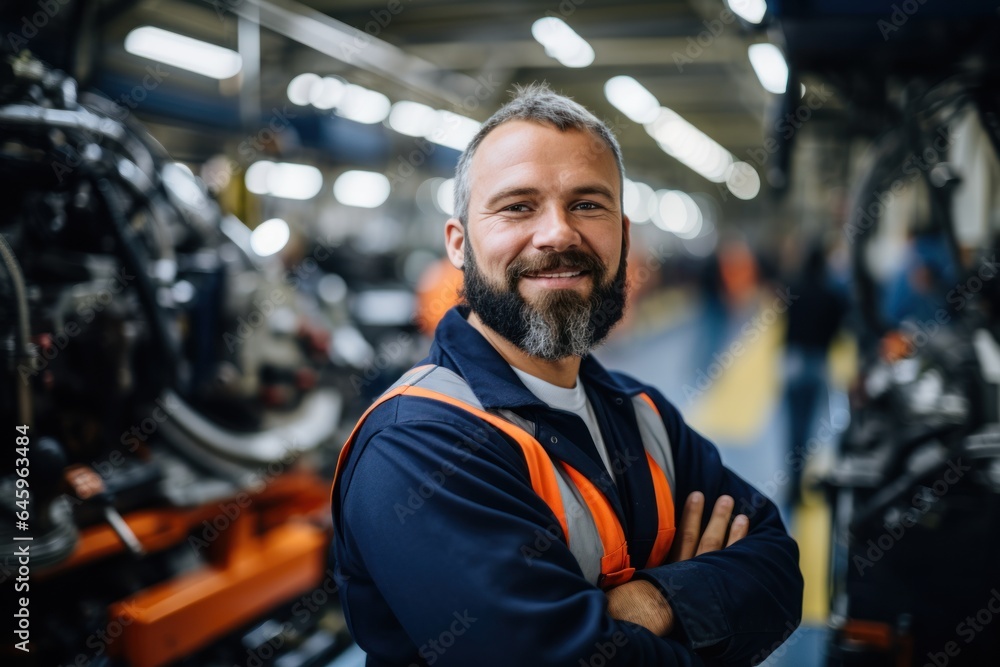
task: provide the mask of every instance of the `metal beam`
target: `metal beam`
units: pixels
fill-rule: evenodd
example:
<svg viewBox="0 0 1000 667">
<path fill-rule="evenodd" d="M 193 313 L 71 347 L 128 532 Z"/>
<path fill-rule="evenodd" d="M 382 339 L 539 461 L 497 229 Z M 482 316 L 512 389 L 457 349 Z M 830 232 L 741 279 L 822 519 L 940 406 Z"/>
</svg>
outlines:
<svg viewBox="0 0 1000 667">
<path fill-rule="evenodd" d="M 238 16 L 252 20 L 257 18 L 261 26 L 333 58 L 370 72 L 427 96 L 436 97 L 448 105 L 460 107 L 463 99 L 474 93 L 477 85 L 475 79 L 459 73 L 443 69 L 423 59 L 413 56 L 373 35 L 357 29 L 293 0 L 246 0 L 242 2 L 226 3 L 225 8 Z M 210 4 L 217 6 L 221 0 L 204 0 Z M 380 32 L 383 27 L 373 20 Z"/>
</svg>

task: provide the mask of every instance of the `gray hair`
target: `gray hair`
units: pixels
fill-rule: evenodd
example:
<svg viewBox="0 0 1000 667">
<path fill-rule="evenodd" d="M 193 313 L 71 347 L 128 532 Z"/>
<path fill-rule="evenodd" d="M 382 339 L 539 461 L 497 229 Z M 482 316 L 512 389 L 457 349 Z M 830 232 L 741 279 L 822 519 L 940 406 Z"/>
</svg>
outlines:
<svg viewBox="0 0 1000 667">
<path fill-rule="evenodd" d="M 569 98 L 554 92 L 544 83 L 534 83 L 524 87 L 515 85 L 512 99 L 484 122 L 461 156 L 456 167 L 454 212 L 463 225 L 467 225 L 469 204 L 471 195 L 471 163 L 478 147 L 489 133 L 504 123 L 513 120 L 523 120 L 552 125 L 561 131 L 574 129 L 589 132 L 603 143 L 600 149 L 610 149 L 615 159 L 620 177 L 620 191 L 624 180 L 624 169 L 621 149 L 610 128 L 583 106 Z"/>
</svg>

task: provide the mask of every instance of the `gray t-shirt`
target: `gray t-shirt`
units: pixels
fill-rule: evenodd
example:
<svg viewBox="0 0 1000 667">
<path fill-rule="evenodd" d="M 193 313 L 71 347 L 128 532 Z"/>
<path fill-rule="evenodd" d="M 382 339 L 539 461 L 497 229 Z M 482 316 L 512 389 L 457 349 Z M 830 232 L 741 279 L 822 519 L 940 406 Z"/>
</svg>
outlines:
<svg viewBox="0 0 1000 667">
<path fill-rule="evenodd" d="M 613 481 L 615 477 L 604 440 L 600 430 L 594 410 L 578 377 L 574 387 L 568 389 L 550 383 L 511 366 L 512 369 L 526 387 L 538 398 L 553 408 L 563 410 L 577 415 L 582 418 L 588 428 L 599 454 Z"/>
</svg>

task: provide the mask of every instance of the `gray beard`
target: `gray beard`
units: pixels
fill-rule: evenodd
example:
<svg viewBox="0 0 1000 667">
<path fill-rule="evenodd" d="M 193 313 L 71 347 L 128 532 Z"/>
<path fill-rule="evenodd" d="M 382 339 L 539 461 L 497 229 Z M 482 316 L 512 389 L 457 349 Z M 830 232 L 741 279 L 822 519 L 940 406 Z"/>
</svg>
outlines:
<svg viewBox="0 0 1000 667">
<path fill-rule="evenodd" d="M 575 265 L 586 267 L 594 275 L 595 286 L 588 298 L 569 290 L 558 290 L 542 295 L 536 304 L 528 303 L 517 290 L 519 267 L 513 266 L 508 271 L 506 286 L 492 286 L 479 270 L 474 253 L 467 247 L 463 295 L 470 306 L 484 324 L 529 355 L 551 361 L 573 356 L 583 357 L 603 341 L 622 316 L 625 304 L 626 278 L 624 244 L 619 271 L 610 281 L 606 281 L 606 271 L 596 258 L 577 250 L 560 253 Z"/>
<path fill-rule="evenodd" d="M 582 357 L 588 354 L 595 345 L 593 328 L 591 322 L 592 304 L 582 299 L 576 299 L 576 307 L 566 308 L 551 307 L 530 308 L 523 310 L 523 317 L 528 329 L 520 347 L 525 353 L 547 360 L 556 360 L 570 356 Z"/>
</svg>

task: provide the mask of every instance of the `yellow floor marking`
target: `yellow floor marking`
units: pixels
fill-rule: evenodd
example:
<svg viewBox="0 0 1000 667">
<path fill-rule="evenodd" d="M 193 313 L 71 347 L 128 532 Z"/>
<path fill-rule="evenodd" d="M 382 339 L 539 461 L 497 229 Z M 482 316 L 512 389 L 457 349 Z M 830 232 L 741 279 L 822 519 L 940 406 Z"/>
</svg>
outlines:
<svg viewBox="0 0 1000 667">
<path fill-rule="evenodd" d="M 807 494 L 805 504 L 799 508 L 793 520 L 792 533 L 799 545 L 800 551 L 800 565 L 805 582 L 803 612 L 803 622 L 815 625 L 825 623 L 829 612 L 829 594 L 828 579 L 830 544 L 830 509 L 820 496 Z"/>
<path fill-rule="evenodd" d="M 719 375 L 713 365 L 701 370 L 704 374 L 697 377 L 710 379 L 714 373 L 717 377 L 699 397 L 688 419 L 689 423 L 711 440 L 723 442 L 727 446 L 749 446 L 757 440 L 776 409 L 781 385 L 780 352 L 785 324 L 780 319 L 756 329 L 758 335 L 739 335 L 724 348 L 719 357 L 724 360 L 727 353 L 733 356 L 732 364 Z"/>
<path fill-rule="evenodd" d="M 830 381 L 831 385 L 845 392 L 857 376 L 858 358 L 858 350 L 856 341 L 852 336 L 841 335 L 836 338 L 828 356 L 828 362 Z"/>
<path fill-rule="evenodd" d="M 782 385 L 781 368 L 784 322 L 780 320 L 760 329 L 760 336 L 751 342 L 752 334 L 736 338 L 743 346 L 742 353 L 734 355 L 733 363 L 697 398 L 688 422 L 711 440 L 730 446 L 749 446 L 757 440 L 779 406 Z M 800 566 L 805 580 L 803 622 L 816 625 L 825 623 L 829 612 L 828 574 L 830 545 L 830 511 L 822 496 L 807 493 L 805 504 L 797 510 L 791 529 L 800 547 Z M 830 360 L 831 381 L 837 388 L 846 388 L 855 373 L 857 351 L 854 342 L 847 337 L 839 337 L 831 351 Z M 738 351 L 732 342 L 724 349 L 732 352 Z"/>
</svg>

